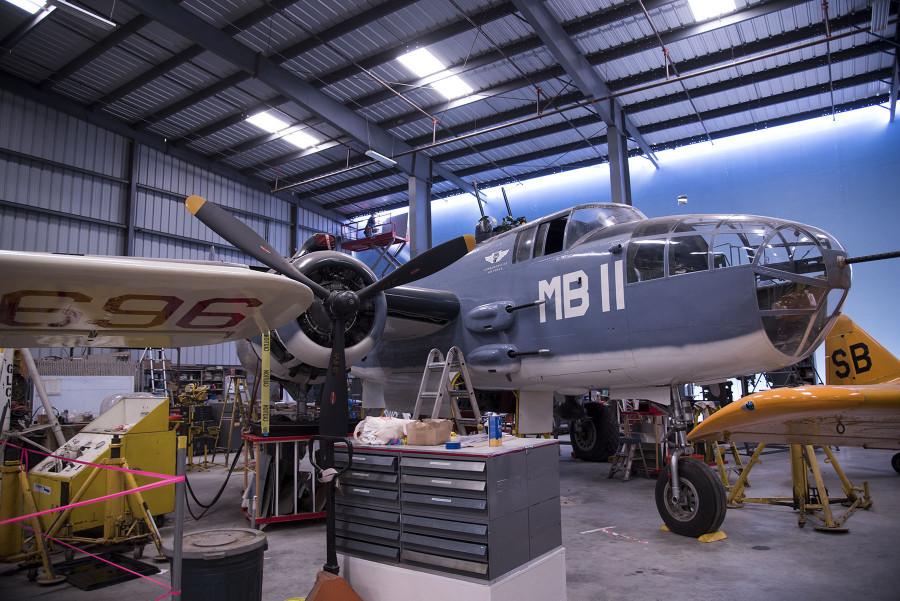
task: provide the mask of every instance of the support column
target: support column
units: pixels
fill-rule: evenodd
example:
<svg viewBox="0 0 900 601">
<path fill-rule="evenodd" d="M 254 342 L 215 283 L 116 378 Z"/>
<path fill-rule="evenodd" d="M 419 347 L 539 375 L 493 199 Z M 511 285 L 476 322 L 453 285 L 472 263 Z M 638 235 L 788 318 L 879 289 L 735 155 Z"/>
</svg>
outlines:
<svg viewBox="0 0 900 601">
<path fill-rule="evenodd" d="M 135 223 L 134 208 L 136 199 L 138 178 L 139 155 L 141 146 L 136 141 L 132 141 L 129 146 L 127 164 L 129 182 L 124 200 L 123 222 L 126 227 L 124 237 L 122 251 L 124 256 L 134 256 Z"/>
<path fill-rule="evenodd" d="M 618 111 L 615 115 L 615 124 L 608 124 L 607 131 L 608 152 L 610 173 L 611 202 L 632 205 L 630 182 L 630 176 L 628 164 L 628 152 L 627 139 L 623 132 L 624 115 Z"/>
<path fill-rule="evenodd" d="M 409 202 L 408 235 L 410 242 L 410 257 L 413 258 L 432 247 L 431 222 L 431 161 L 424 156 L 414 154 L 412 163 L 415 176 L 410 176 L 408 180 Z"/>
<path fill-rule="evenodd" d="M 299 206 L 293 202 L 290 206 L 290 215 L 289 219 L 290 223 L 289 246 L 288 253 L 289 251 L 289 256 L 293 256 L 299 249 L 298 230 L 299 226 L 298 221 Z"/>
</svg>

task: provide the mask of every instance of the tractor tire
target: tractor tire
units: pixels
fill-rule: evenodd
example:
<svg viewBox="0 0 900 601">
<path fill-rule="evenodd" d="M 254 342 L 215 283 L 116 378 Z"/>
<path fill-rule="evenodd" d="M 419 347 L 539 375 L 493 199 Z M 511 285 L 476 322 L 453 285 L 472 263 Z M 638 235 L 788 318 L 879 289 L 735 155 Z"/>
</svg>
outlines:
<svg viewBox="0 0 900 601">
<path fill-rule="evenodd" d="M 659 475 L 655 489 L 655 495 L 658 512 L 671 532 L 685 536 L 696 538 L 704 534 L 717 531 L 723 522 L 726 511 L 726 494 L 722 482 L 707 465 L 693 458 L 682 458 L 679 462 L 679 478 L 682 491 L 682 502 L 676 504 L 671 499 L 670 469 L 666 467 Z"/>
<path fill-rule="evenodd" d="M 586 416 L 569 422 L 569 433 L 574 457 L 585 461 L 604 462 L 617 451 L 619 439 L 619 427 L 614 409 L 597 403 L 588 403 L 584 405 Z"/>
</svg>

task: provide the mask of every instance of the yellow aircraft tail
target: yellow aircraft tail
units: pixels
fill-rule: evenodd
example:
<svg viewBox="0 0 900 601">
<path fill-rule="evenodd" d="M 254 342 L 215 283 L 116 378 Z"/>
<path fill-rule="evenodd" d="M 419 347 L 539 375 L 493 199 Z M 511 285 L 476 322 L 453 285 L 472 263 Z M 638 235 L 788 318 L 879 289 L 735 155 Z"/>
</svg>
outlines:
<svg viewBox="0 0 900 601">
<path fill-rule="evenodd" d="M 826 362 L 827 368 L 826 383 L 830 385 L 854 385 L 883 383 L 900 377 L 900 362 L 894 355 L 845 315 L 840 315 L 826 339 Z"/>
</svg>

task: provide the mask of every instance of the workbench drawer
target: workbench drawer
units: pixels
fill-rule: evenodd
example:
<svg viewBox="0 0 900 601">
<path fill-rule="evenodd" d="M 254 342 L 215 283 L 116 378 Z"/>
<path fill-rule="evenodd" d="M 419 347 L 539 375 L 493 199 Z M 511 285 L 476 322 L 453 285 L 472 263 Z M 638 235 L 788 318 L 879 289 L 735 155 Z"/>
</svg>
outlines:
<svg viewBox="0 0 900 601">
<path fill-rule="evenodd" d="M 401 501 L 404 507 L 415 511 L 415 508 L 425 508 L 464 515 L 468 514 L 482 516 L 487 513 L 487 500 L 443 495 L 432 495 L 402 492 Z"/>
<path fill-rule="evenodd" d="M 481 562 L 487 562 L 488 548 L 486 544 L 481 544 L 404 532 L 401 537 L 402 548 L 422 552 Z"/>
<path fill-rule="evenodd" d="M 355 555 L 365 555 L 374 556 L 392 561 L 397 561 L 399 554 L 399 548 L 381 544 L 376 544 L 339 537 L 336 537 L 336 550 Z"/>
<path fill-rule="evenodd" d="M 400 538 L 400 531 L 395 529 L 383 528 L 339 520 L 335 520 L 336 535 L 342 537 L 357 540 L 367 541 L 377 544 L 387 544 L 397 546 Z"/>
<path fill-rule="evenodd" d="M 339 496 L 343 498 L 346 504 L 357 504 L 383 506 L 396 507 L 399 493 L 395 491 L 381 489 L 370 487 L 365 487 L 349 485 L 344 485 L 337 489 Z"/>
<path fill-rule="evenodd" d="M 484 563 L 436 555 L 410 550 L 404 549 L 399 556 L 402 562 L 411 563 L 433 567 L 445 571 L 453 571 L 467 574 L 475 576 L 486 577 L 488 574 L 488 564 Z"/>
<path fill-rule="evenodd" d="M 432 475 L 440 477 L 448 477 L 459 476 L 472 479 L 484 479 L 486 472 L 486 463 L 482 461 L 466 461 L 436 458 L 420 458 L 403 456 L 401 460 L 401 464 L 404 474 Z"/>
<path fill-rule="evenodd" d="M 449 492 L 459 496 L 472 496 L 484 498 L 486 491 L 486 480 L 471 480 L 456 478 L 450 478 L 438 476 L 427 476 L 413 475 L 404 473 L 401 478 L 404 491 L 415 492 L 426 494 L 445 494 Z"/>
<path fill-rule="evenodd" d="M 398 461 L 397 457 L 393 456 L 374 455 L 359 453 L 354 453 L 351 466 L 355 469 L 359 469 L 383 472 L 389 472 L 396 473 Z M 348 461 L 348 454 L 340 451 L 335 451 L 335 463 L 339 465 L 347 465 Z"/>
<path fill-rule="evenodd" d="M 398 528 L 400 523 L 400 514 L 394 512 L 371 509 L 349 505 L 343 505 L 338 498 L 339 503 L 336 503 L 336 517 L 341 520 L 371 525 L 388 528 Z"/>
<path fill-rule="evenodd" d="M 395 473 L 389 473 L 370 471 L 354 468 L 345 472 L 340 478 L 341 485 L 352 485 L 371 486 L 380 488 L 397 489 L 398 475 Z"/>
<path fill-rule="evenodd" d="M 471 523 L 416 515 L 404 514 L 401 518 L 403 532 L 413 532 L 421 534 L 455 538 L 463 540 L 480 541 L 486 542 L 488 537 L 488 524 Z"/>
</svg>

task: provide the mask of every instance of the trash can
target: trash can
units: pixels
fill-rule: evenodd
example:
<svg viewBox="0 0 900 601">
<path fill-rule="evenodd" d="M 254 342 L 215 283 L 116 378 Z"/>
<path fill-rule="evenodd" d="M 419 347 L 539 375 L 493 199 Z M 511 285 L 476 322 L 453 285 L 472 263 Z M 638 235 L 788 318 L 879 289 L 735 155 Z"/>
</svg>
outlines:
<svg viewBox="0 0 900 601">
<path fill-rule="evenodd" d="M 262 601 L 263 558 L 267 545 L 266 536 L 260 531 L 241 528 L 225 528 L 198 531 L 185 534 L 183 538 L 181 601 Z M 164 553 L 171 563 L 173 553 L 170 542 L 163 546 Z"/>
</svg>

